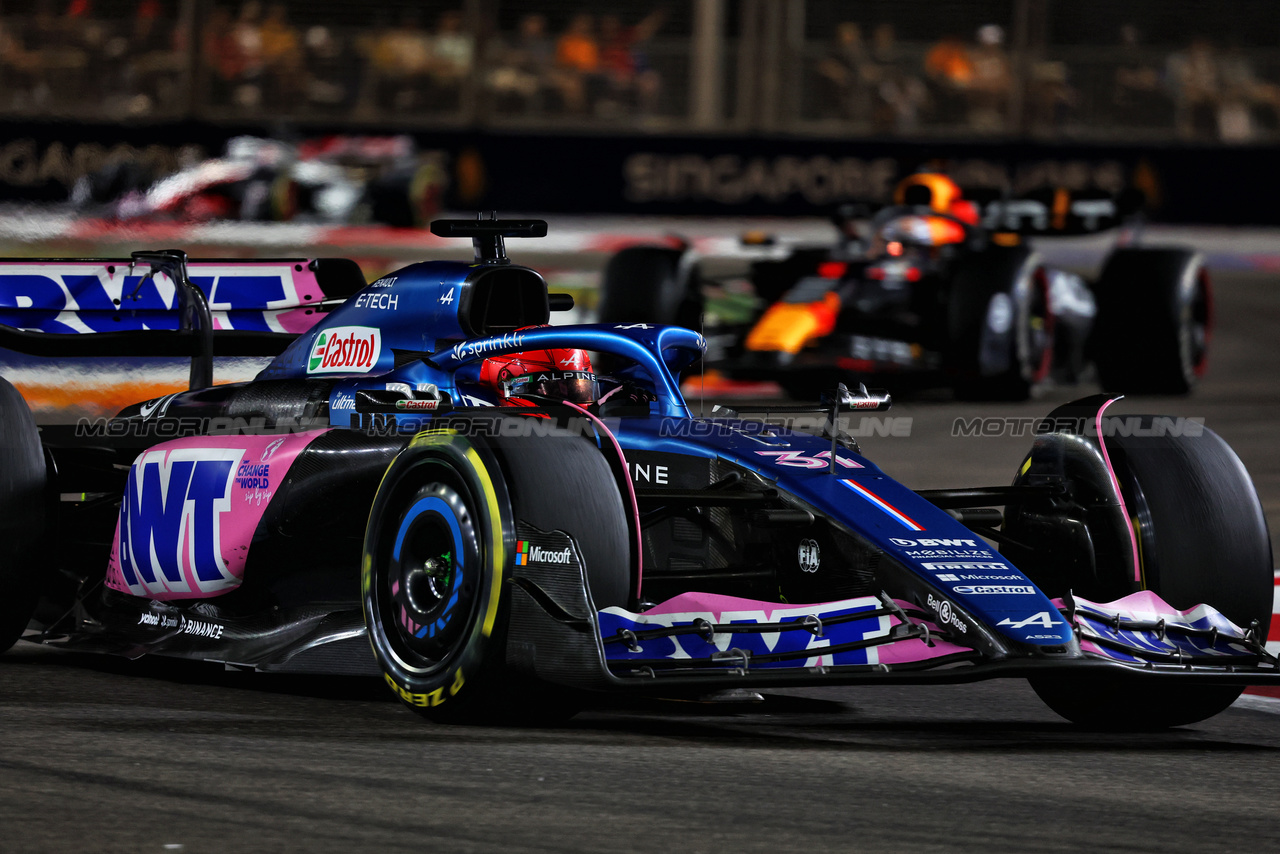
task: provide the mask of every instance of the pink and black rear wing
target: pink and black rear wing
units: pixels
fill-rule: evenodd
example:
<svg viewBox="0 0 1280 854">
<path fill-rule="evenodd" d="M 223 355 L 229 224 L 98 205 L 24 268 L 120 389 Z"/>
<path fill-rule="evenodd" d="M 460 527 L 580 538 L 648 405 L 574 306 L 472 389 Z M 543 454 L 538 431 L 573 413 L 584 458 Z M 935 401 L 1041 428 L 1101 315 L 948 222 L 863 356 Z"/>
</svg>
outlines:
<svg viewBox="0 0 1280 854">
<path fill-rule="evenodd" d="M 182 250 L 135 251 L 130 259 L 54 260 L 0 259 L 0 347 L 34 356 L 182 356 L 191 358 L 190 388 L 211 386 L 215 356 L 265 356 L 278 354 L 330 305 L 362 289 L 366 282 L 356 263 L 345 259 L 214 260 L 189 261 Z"/>
<path fill-rule="evenodd" d="M 180 251 L 139 252 L 127 259 L 0 259 L 0 347 L 38 356 L 200 356 L 201 315 L 207 316 L 215 356 L 273 355 L 282 351 L 295 336 L 311 327 L 325 310 L 366 286 L 358 264 L 346 259 L 187 259 Z M 183 276 L 184 271 L 190 290 L 177 280 Z M 207 313 L 196 304 L 207 303 Z"/>
</svg>

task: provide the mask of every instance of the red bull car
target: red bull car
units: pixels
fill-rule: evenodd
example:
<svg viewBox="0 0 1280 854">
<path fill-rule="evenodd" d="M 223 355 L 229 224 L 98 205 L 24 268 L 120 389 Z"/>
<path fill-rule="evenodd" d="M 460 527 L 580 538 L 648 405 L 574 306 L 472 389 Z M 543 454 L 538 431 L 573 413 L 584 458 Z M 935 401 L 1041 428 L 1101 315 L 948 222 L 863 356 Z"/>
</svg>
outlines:
<svg viewBox="0 0 1280 854">
<path fill-rule="evenodd" d="M 596 692 L 695 697 L 727 688 L 951 682 L 1024 677 L 1056 712 L 1087 726 L 1151 729 L 1196 722 L 1227 708 L 1247 684 L 1280 684 L 1280 663 L 1264 649 L 1271 612 L 1272 560 L 1264 513 L 1248 474 L 1224 441 L 1194 420 L 1108 414 L 1114 396 L 1091 397 L 1051 412 L 1017 472 L 993 472 L 990 485 L 913 492 L 877 467 L 839 427 L 841 414 L 888 409 L 888 394 L 838 386 L 816 407 L 778 407 L 758 421 L 723 411 L 695 418 L 679 391 L 680 376 L 704 356 L 704 338 L 690 329 L 639 322 L 548 327 L 551 312 L 572 306 L 533 270 L 509 262 L 503 240 L 546 234 L 541 221 L 435 222 L 436 234 L 474 239 L 476 261 L 415 263 L 321 307 L 309 329 L 247 330 L 218 324 L 182 252 L 146 252 L 118 261 L 0 261 L 0 346 L 23 351 L 187 355 L 192 361 L 190 389 L 129 405 L 111 418 L 36 426 L 18 389 L 0 380 L 0 650 L 20 640 L 126 656 L 161 655 L 265 671 L 377 675 L 410 709 L 440 721 L 561 720 Z M 274 347 L 279 354 L 251 381 L 210 385 L 214 359 Z M 78 296 L 100 290 L 121 301 L 119 332 L 87 322 Z M 154 308 L 142 323 L 125 301 L 146 291 Z M 307 293 L 315 271 L 301 260 L 289 267 Z"/>
<path fill-rule="evenodd" d="M 780 247 L 754 236 L 761 257 L 750 264 L 749 278 L 759 306 L 747 323 L 707 330 L 720 343 L 706 364 L 736 380 L 776 380 L 791 396 L 809 400 L 838 380 L 879 375 L 898 383 L 951 385 L 963 398 L 1022 399 L 1045 380 L 1073 384 L 1092 363 L 1103 386 L 1135 393 L 1187 393 L 1205 370 L 1212 323 L 1212 288 L 1200 254 L 1182 248 L 1124 247 L 1111 252 L 1096 282 L 1048 266 L 1024 240 L 1027 235 L 1086 233 L 1117 225 L 1123 204 L 1107 197 L 1056 190 L 1015 200 L 996 199 L 981 209 L 942 174 L 911 175 L 898 187 L 895 203 L 872 214 L 865 206 L 845 206 L 835 218 L 841 238 L 832 245 Z M 698 324 L 708 280 L 696 255 L 687 249 L 641 246 L 625 248 L 610 260 L 602 280 L 600 319 Z"/>
</svg>

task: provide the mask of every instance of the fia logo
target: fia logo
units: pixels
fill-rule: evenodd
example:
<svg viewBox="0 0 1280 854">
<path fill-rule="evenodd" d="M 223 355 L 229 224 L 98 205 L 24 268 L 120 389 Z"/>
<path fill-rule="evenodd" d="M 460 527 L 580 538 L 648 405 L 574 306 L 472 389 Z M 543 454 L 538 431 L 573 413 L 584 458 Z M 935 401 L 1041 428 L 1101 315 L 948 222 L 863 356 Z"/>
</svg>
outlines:
<svg viewBox="0 0 1280 854">
<path fill-rule="evenodd" d="M 798 545 L 797 557 L 799 568 L 805 573 L 816 573 L 820 566 L 820 549 L 818 543 L 813 539 L 802 539 Z"/>
</svg>

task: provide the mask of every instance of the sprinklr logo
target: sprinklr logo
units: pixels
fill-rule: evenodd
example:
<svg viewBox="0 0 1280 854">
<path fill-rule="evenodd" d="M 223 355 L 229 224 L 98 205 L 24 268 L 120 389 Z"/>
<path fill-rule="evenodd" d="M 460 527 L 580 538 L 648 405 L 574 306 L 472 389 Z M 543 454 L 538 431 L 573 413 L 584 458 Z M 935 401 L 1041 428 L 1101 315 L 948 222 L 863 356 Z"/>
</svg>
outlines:
<svg viewBox="0 0 1280 854">
<path fill-rule="evenodd" d="M 569 547 L 559 551 L 551 551 L 539 546 L 530 544 L 527 540 L 519 540 L 517 544 L 516 565 L 525 566 L 533 562 L 548 564 L 568 565 L 572 559 L 572 553 Z"/>
<path fill-rule="evenodd" d="M 326 330 L 320 334 L 308 362 L 308 374 L 337 373 L 366 373 L 374 368 L 380 355 L 381 343 L 380 332 L 377 328 L 358 326 L 347 326 Z"/>
</svg>

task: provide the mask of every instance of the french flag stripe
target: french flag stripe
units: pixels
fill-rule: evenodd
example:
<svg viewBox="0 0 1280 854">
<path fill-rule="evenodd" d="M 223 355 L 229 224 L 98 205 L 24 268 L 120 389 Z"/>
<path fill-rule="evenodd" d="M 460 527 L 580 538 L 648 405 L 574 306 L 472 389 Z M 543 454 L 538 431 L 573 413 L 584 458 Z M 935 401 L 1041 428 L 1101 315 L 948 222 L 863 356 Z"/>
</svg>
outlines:
<svg viewBox="0 0 1280 854">
<path fill-rule="evenodd" d="M 905 527 L 913 531 L 925 531 L 924 527 L 920 525 L 908 516 L 863 486 L 851 480 L 841 480 L 840 482 L 870 502 L 879 509 L 893 518 Z"/>
</svg>

